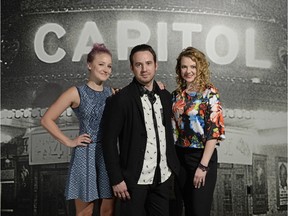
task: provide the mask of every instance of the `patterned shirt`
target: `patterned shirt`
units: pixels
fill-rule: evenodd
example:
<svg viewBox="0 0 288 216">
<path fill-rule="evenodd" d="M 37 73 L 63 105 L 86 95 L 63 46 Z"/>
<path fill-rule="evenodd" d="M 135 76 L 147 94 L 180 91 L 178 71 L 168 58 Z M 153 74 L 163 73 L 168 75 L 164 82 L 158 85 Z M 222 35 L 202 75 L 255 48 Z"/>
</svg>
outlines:
<svg viewBox="0 0 288 216">
<path fill-rule="evenodd" d="M 172 107 L 174 115 L 173 118 L 172 123 L 174 131 L 175 144 L 182 147 L 197 148 L 203 149 L 205 145 L 206 141 L 213 139 L 220 141 L 225 139 L 225 134 L 223 114 L 218 91 L 215 87 L 207 87 L 204 92 L 196 92 L 188 93 L 184 90 L 180 96 L 175 90 L 172 94 L 173 107 Z"/>
<path fill-rule="evenodd" d="M 144 94 L 141 98 L 143 108 L 145 123 L 147 134 L 147 143 L 144 157 L 144 161 L 141 174 L 138 183 L 143 185 L 152 184 L 154 179 L 157 162 L 157 150 L 156 133 L 154 127 L 152 112 L 152 105 L 149 100 L 147 94 Z M 153 106 L 155 113 L 156 118 L 160 144 L 160 160 L 159 164 L 161 173 L 161 182 L 165 182 L 169 177 L 171 175 L 171 171 L 168 167 L 166 155 L 166 143 L 165 128 L 162 122 L 162 112 L 161 114 L 162 106 L 159 95 L 155 94 L 156 100 Z"/>
</svg>

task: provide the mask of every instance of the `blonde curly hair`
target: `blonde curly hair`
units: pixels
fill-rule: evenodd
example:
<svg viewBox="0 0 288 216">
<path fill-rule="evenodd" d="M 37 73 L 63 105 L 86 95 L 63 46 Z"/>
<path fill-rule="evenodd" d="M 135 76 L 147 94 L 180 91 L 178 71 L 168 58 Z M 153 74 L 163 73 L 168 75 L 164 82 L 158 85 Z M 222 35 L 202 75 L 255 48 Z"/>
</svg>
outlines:
<svg viewBox="0 0 288 216">
<path fill-rule="evenodd" d="M 180 93 L 185 89 L 187 85 L 185 80 L 182 78 L 181 73 L 181 61 L 182 57 L 187 57 L 191 59 L 196 63 L 196 68 L 197 72 L 195 80 L 195 85 L 199 87 L 200 92 L 203 92 L 207 87 L 208 86 L 212 86 L 212 84 L 210 80 L 210 76 L 209 63 L 206 58 L 205 54 L 203 53 L 199 50 L 193 47 L 188 47 L 184 49 L 183 49 L 181 53 L 179 55 L 177 59 L 177 63 L 175 68 L 177 76 L 176 77 L 177 87 L 176 92 Z"/>
</svg>

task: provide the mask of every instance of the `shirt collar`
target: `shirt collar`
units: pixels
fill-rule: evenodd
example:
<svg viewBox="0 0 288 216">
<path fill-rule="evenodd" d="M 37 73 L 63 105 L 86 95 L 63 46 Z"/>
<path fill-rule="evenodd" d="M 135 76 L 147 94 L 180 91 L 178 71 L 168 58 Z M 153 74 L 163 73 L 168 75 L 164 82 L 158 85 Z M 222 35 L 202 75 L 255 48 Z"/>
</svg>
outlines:
<svg viewBox="0 0 288 216">
<path fill-rule="evenodd" d="M 145 85 L 143 85 L 137 81 L 137 80 L 134 76 L 133 82 L 135 82 L 137 86 L 141 97 L 144 95 L 145 91 L 147 91 L 147 89 L 143 86 Z M 156 86 L 157 84 L 156 85 L 155 81 L 153 81 L 153 87 L 152 91 L 156 94 L 158 94 L 158 90 Z"/>
</svg>

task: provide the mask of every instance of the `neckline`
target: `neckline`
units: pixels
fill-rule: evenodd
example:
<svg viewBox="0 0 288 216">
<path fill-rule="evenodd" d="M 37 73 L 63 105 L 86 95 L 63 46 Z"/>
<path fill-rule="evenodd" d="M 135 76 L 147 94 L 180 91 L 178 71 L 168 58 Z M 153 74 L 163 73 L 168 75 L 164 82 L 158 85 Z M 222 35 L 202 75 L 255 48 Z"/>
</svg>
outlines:
<svg viewBox="0 0 288 216">
<path fill-rule="evenodd" d="M 91 90 L 95 92 L 102 92 L 104 91 L 104 85 L 103 88 L 101 91 L 100 90 L 96 90 L 92 88 L 86 83 L 85 86 L 86 84 L 86 88 L 87 87 Z"/>
<path fill-rule="evenodd" d="M 189 95 L 190 94 L 196 94 L 200 92 L 195 90 L 196 91 L 187 91 L 187 89 L 185 89 L 185 93 Z"/>
</svg>

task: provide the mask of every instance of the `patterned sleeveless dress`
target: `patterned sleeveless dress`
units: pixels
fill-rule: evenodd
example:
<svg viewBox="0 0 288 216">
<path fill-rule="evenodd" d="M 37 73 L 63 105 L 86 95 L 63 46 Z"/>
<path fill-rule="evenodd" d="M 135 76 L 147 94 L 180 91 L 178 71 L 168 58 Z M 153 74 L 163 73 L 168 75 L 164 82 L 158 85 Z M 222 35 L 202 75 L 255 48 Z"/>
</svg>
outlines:
<svg viewBox="0 0 288 216">
<path fill-rule="evenodd" d="M 106 98 L 112 94 L 112 91 L 110 87 L 104 87 L 103 91 L 94 91 L 87 84 L 77 87 L 80 97 L 80 103 L 79 107 L 73 109 L 79 121 L 79 134 L 87 133 L 91 135 L 92 142 L 85 147 L 81 147 L 81 146 L 73 148 L 70 164 L 65 194 L 67 200 L 74 199 L 79 199 L 85 202 L 89 202 L 97 199 L 112 198 L 112 192 L 104 161 L 102 149 L 102 134 L 100 122 L 101 122 L 102 115 L 105 105 Z"/>
</svg>

